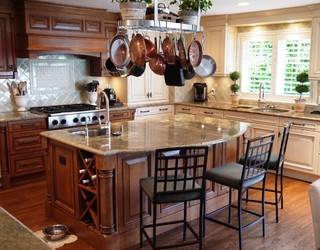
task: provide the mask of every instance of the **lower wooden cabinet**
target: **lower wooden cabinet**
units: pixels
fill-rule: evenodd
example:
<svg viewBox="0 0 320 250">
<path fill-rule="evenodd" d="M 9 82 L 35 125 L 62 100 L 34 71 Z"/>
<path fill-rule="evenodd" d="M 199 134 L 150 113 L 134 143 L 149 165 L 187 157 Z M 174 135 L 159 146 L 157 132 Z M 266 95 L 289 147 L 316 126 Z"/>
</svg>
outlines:
<svg viewBox="0 0 320 250">
<path fill-rule="evenodd" d="M 1 135 L 6 142 L 6 156 L 7 162 L 1 164 L 6 164 L 6 166 L 2 166 L 1 169 L 4 187 L 6 188 L 19 183 L 29 182 L 42 177 L 43 179 L 45 172 L 45 166 L 44 162 L 45 152 L 43 146 L 43 142 L 41 139 L 40 132 L 44 131 L 47 127 L 45 118 L 41 118 L 37 119 L 31 119 L 12 121 L 6 123 L 6 133 Z"/>
</svg>

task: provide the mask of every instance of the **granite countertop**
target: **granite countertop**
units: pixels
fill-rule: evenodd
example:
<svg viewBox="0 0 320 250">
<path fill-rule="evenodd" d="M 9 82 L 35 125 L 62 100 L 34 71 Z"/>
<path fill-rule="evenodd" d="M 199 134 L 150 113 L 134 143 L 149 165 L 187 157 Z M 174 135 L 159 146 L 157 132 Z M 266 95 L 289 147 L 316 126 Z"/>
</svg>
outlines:
<svg viewBox="0 0 320 250">
<path fill-rule="evenodd" d="M 292 118 L 299 119 L 303 119 L 315 121 L 320 121 L 320 115 L 307 113 L 308 112 L 302 113 L 297 113 L 293 110 L 286 109 L 289 111 L 280 113 L 272 112 L 263 112 L 256 110 L 260 107 L 249 105 L 241 105 L 241 104 L 236 107 L 232 106 L 231 104 L 215 102 L 185 102 L 181 103 L 175 103 L 185 105 L 196 107 L 209 108 L 222 110 L 231 111 L 244 112 L 242 113 L 260 114 L 274 116 Z M 276 109 L 278 108 L 277 106 Z M 284 108 L 279 108 L 282 109 Z"/>
<path fill-rule="evenodd" d="M 33 232 L 24 225 L 4 209 L 0 207 L 0 249 L 32 249 L 43 250 L 52 249 L 43 241 L 39 238 L 35 236 Z"/>
<path fill-rule="evenodd" d="M 112 132 L 118 131 L 122 124 L 125 132 L 119 136 L 101 136 L 85 138 L 84 135 L 80 135 L 69 133 L 76 128 L 62 129 L 42 132 L 41 135 L 54 140 L 94 153 L 101 155 L 111 155 L 120 153 L 139 152 L 145 152 L 152 151 L 158 148 L 167 147 L 195 145 L 212 145 L 223 141 L 227 141 L 237 137 L 245 133 L 250 124 L 248 123 L 213 118 L 205 117 L 201 118 L 192 116 L 180 115 L 168 115 L 168 116 L 157 118 L 152 118 L 145 120 L 140 120 L 112 123 Z M 88 128 L 96 128 L 96 126 L 92 126 Z"/>
</svg>

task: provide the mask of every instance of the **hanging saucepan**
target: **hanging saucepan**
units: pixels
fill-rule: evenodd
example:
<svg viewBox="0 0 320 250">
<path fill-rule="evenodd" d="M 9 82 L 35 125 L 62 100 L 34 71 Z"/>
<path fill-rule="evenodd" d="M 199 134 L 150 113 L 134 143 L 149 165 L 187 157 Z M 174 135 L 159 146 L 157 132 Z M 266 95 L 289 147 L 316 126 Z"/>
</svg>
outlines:
<svg viewBox="0 0 320 250">
<path fill-rule="evenodd" d="M 199 41 L 198 42 L 194 36 L 194 40 L 190 43 L 188 50 L 188 57 L 190 61 L 190 63 L 194 68 L 198 66 L 201 62 L 202 58 L 202 47 Z"/>
<path fill-rule="evenodd" d="M 167 35 L 166 37 L 162 43 L 162 48 L 164 55 L 167 64 L 175 64 L 175 49 L 174 45 L 171 40 Z"/>
<path fill-rule="evenodd" d="M 183 69 L 184 78 L 187 80 L 189 80 L 193 78 L 196 74 L 192 66 L 189 61 L 189 60 L 187 61 L 188 65 L 186 69 Z"/>
<path fill-rule="evenodd" d="M 140 77 L 144 72 L 146 67 L 146 63 L 141 67 L 139 67 L 135 65 L 135 66 L 131 73 L 131 76 Z"/>
<path fill-rule="evenodd" d="M 165 70 L 166 68 L 166 64 L 164 59 L 162 55 L 161 46 L 161 35 L 159 38 L 159 50 L 154 58 L 150 58 L 149 62 L 149 66 L 150 68 L 155 74 L 160 75 L 164 75 Z M 156 49 L 157 47 L 157 38 L 155 38 L 155 43 L 154 41 L 155 47 Z"/>
<path fill-rule="evenodd" d="M 166 64 L 166 67 L 164 75 L 166 85 L 173 86 L 184 86 L 185 84 L 185 80 L 183 70 L 181 67 L 180 60 L 178 56 L 177 55 L 174 65 L 170 64 Z"/>
<path fill-rule="evenodd" d="M 120 67 L 116 67 L 113 63 L 110 57 L 106 60 L 105 64 L 105 68 L 107 71 L 111 76 L 120 77 L 125 77 L 129 76 L 132 72 L 135 67 L 136 67 L 130 60 L 127 66 Z"/>
<path fill-rule="evenodd" d="M 201 77 L 209 77 L 213 75 L 215 73 L 216 69 L 216 63 L 214 59 L 209 55 L 203 53 L 202 59 L 200 64 L 196 67 L 194 67 L 194 70 L 197 75 Z M 204 48 L 204 34 L 202 37 L 202 48 Z"/>
<path fill-rule="evenodd" d="M 157 54 L 157 50 L 155 44 L 151 41 L 149 36 L 145 36 L 144 40 L 146 49 L 146 61 L 148 61 L 151 59 L 149 58 L 154 58 Z"/>
<path fill-rule="evenodd" d="M 179 53 L 179 57 L 181 65 L 181 66 L 185 71 L 188 67 L 187 57 L 186 54 L 184 45 L 181 35 L 177 42 L 178 51 Z"/>
<path fill-rule="evenodd" d="M 141 34 L 137 34 L 133 36 L 131 41 L 129 47 L 130 56 L 131 60 L 136 66 L 141 67 L 145 64 L 146 58 L 146 48 L 144 38 Z"/>
<path fill-rule="evenodd" d="M 122 34 L 120 31 L 119 33 L 113 37 L 113 38 L 110 44 L 110 49 L 109 47 L 110 54 L 110 58 L 113 64 L 117 67 L 123 67 L 127 66 L 130 62 L 129 45 L 129 41 L 125 34 Z"/>
</svg>

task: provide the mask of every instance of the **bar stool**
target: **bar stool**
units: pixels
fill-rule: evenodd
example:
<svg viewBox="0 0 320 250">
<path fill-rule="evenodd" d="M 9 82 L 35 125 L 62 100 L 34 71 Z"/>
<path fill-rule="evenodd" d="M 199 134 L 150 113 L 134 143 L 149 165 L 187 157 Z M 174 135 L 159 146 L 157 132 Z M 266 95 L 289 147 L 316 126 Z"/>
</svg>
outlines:
<svg viewBox="0 0 320 250">
<path fill-rule="evenodd" d="M 244 161 L 244 164 L 234 163 L 230 163 L 207 171 L 206 176 L 207 180 L 229 187 L 229 203 L 226 205 L 216 210 L 205 215 L 205 219 L 228 227 L 237 230 L 239 234 L 239 249 L 242 249 L 242 231 L 262 221 L 263 237 L 265 237 L 265 210 L 264 206 L 265 192 L 265 184 L 267 171 L 264 167 L 268 165 L 270 159 L 274 138 L 274 134 L 271 134 L 248 140 Z M 242 207 L 242 197 L 244 192 L 250 187 L 258 183 L 262 183 L 261 198 L 261 213 Z M 216 218 L 216 215 L 220 213 L 228 208 L 228 220 L 226 222 L 221 219 Z M 243 212 L 251 215 L 255 218 L 245 225 L 243 225 Z M 237 223 L 232 223 L 231 216 L 232 208 L 237 209 Z M 237 203 L 236 205 L 232 203 L 232 189 L 237 190 Z"/>
<path fill-rule="evenodd" d="M 287 148 L 287 144 L 291 128 L 291 124 L 290 122 L 284 126 L 281 143 L 279 150 L 279 152 L 271 154 L 270 160 L 269 164 L 268 169 L 274 171 L 274 186 L 271 188 L 266 188 L 265 191 L 267 192 L 274 193 L 274 201 L 265 201 L 266 204 L 274 205 L 276 209 L 276 224 L 279 220 L 279 203 L 281 203 L 281 209 L 283 209 L 283 168 L 286 150 Z M 262 202 L 254 199 L 249 199 L 249 189 L 261 190 L 261 187 L 252 187 L 247 190 L 246 196 L 243 200 L 254 202 Z M 244 160 L 243 156 L 239 161 L 240 164 L 243 164 Z"/>
<path fill-rule="evenodd" d="M 155 172 L 153 177 L 144 178 L 140 179 L 140 247 L 143 248 L 143 235 L 154 249 L 167 248 L 174 248 L 198 243 L 200 249 L 202 249 L 203 222 L 205 198 L 205 176 L 207 164 L 208 152 L 208 147 L 204 146 L 196 146 L 194 147 L 182 147 L 158 149 L 155 153 Z M 178 203 L 183 201 L 184 207 L 183 218 L 170 221 L 161 222 L 157 221 L 157 204 Z M 182 240 L 178 240 L 171 244 L 167 244 L 159 246 L 157 243 L 157 227 L 174 224 L 182 224 Z M 188 201 L 199 200 L 199 228 L 198 233 L 193 229 L 187 220 L 187 209 Z M 143 216 L 143 207 L 144 193 L 153 205 L 152 214 L 152 222 L 144 225 Z M 192 239 L 186 240 L 186 231 L 187 227 L 193 235 Z M 152 233 L 146 231 L 148 228 L 152 228 Z"/>
</svg>

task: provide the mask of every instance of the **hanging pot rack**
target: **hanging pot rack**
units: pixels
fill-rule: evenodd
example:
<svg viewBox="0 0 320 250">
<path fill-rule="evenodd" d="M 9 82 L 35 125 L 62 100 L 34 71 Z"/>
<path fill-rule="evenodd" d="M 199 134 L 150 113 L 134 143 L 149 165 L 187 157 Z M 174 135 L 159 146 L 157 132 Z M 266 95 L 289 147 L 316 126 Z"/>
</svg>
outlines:
<svg viewBox="0 0 320 250">
<path fill-rule="evenodd" d="M 163 32 L 172 33 L 177 32 L 190 33 L 203 32 L 203 28 L 200 24 L 201 13 L 200 8 L 200 3 L 198 8 L 197 25 L 182 23 L 178 23 L 166 21 L 162 21 L 158 20 L 158 0 L 154 0 L 154 20 L 122 20 L 118 21 L 118 30 L 142 30 L 154 32 Z"/>
</svg>

